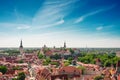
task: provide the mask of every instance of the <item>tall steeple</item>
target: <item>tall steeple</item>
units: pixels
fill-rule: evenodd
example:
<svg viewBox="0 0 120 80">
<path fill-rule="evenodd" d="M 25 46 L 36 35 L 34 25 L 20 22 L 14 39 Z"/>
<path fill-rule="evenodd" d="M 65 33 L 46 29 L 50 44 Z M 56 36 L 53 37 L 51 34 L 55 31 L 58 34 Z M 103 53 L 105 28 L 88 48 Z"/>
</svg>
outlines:
<svg viewBox="0 0 120 80">
<path fill-rule="evenodd" d="M 24 54 L 23 46 L 22 43 L 22 39 L 20 42 L 20 47 L 19 48 L 21 56 L 22 55 Z"/>
<path fill-rule="evenodd" d="M 64 48 L 66 48 L 66 42 L 64 42 Z"/>
<path fill-rule="evenodd" d="M 20 43 L 20 48 L 23 48 L 22 41 L 22 39 Z"/>
</svg>

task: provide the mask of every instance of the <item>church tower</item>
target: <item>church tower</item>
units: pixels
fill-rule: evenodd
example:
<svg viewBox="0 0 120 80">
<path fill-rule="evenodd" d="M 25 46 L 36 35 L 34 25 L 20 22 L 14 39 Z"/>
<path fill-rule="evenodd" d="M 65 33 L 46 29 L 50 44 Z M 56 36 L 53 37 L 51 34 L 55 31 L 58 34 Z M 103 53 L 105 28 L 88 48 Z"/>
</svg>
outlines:
<svg viewBox="0 0 120 80">
<path fill-rule="evenodd" d="M 64 47 L 66 50 L 66 42 L 64 42 Z"/>
<path fill-rule="evenodd" d="M 19 50 L 20 50 L 20 54 L 23 55 L 24 53 L 22 42 L 22 41 L 21 39 Z"/>
</svg>

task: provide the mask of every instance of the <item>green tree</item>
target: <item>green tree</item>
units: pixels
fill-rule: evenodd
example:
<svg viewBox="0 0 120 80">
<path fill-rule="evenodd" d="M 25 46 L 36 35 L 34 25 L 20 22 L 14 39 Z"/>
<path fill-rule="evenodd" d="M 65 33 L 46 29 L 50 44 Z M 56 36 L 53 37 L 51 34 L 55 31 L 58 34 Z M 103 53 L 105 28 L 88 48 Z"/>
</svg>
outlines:
<svg viewBox="0 0 120 80">
<path fill-rule="evenodd" d="M 69 66 L 71 64 L 69 62 L 65 62 L 64 65 L 65 66 Z"/>
<path fill-rule="evenodd" d="M 11 69 L 15 70 L 19 70 L 22 69 L 18 66 L 16 66 Z"/>
<path fill-rule="evenodd" d="M 0 66 L 0 73 L 1 71 L 4 75 L 7 71 L 7 67 L 5 66 Z"/>
<path fill-rule="evenodd" d="M 64 66 L 69 66 L 71 64 L 70 61 L 66 60 L 68 61 L 64 61 Z"/>
<path fill-rule="evenodd" d="M 104 78 L 101 76 L 97 76 L 93 79 L 96 80 L 102 80 Z"/>
<path fill-rule="evenodd" d="M 68 60 L 71 61 L 74 59 L 71 57 L 69 57 Z"/>
<path fill-rule="evenodd" d="M 51 56 L 51 58 L 55 59 L 58 60 L 56 59 L 61 59 L 61 55 L 60 55 L 56 53 L 55 55 Z"/>
<path fill-rule="evenodd" d="M 50 58 L 46 58 L 46 62 L 50 63 L 51 61 L 51 59 Z"/>
<path fill-rule="evenodd" d="M 50 64 L 51 60 L 50 58 L 46 58 L 43 62 L 43 65 L 47 65 Z"/>
<path fill-rule="evenodd" d="M 45 61 L 43 61 L 43 65 L 48 65 L 49 63 Z"/>
<path fill-rule="evenodd" d="M 84 66 L 78 66 L 77 68 L 81 70 L 82 70 L 82 74 L 84 74 L 86 69 Z"/>
<path fill-rule="evenodd" d="M 25 76 L 26 77 L 24 72 L 22 72 L 18 74 L 18 78 L 16 79 L 21 80 L 25 80 Z"/>
<path fill-rule="evenodd" d="M 59 66 L 59 63 L 57 62 L 50 62 L 50 64 L 54 65 Z"/>
<path fill-rule="evenodd" d="M 19 63 L 24 63 L 24 61 L 22 60 L 20 60 Z"/>
<path fill-rule="evenodd" d="M 70 54 L 74 54 L 74 50 L 70 48 L 69 51 L 72 53 Z"/>
<path fill-rule="evenodd" d="M 19 80 L 17 78 L 13 78 L 12 80 Z"/>
<path fill-rule="evenodd" d="M 39 52 L 38 57 L 39 59 L 43 59 L 45 57 L 40 53 Z"/>
<path fill-rule="evenodd" d="M 101 61 L 101 66 L 111 67 L 109 66 L 113 65 L 116 66 L 116 64 L 120 59 L 120 58 L 115 55 L 115 53 L 105 53 L 97 54 L 93 52 L 87 53 L 81 52 L 81 54 L 78 58 L 78 61 L 88 64 L 88 63 L 95 64 L 96 58 L 99 58 Z"/>
<path fill-rule="evenodd" d="M 109 67 L 113 64 L 111 60 L 106 60 L 104 64 L 105 67 Z"/>
</svg>

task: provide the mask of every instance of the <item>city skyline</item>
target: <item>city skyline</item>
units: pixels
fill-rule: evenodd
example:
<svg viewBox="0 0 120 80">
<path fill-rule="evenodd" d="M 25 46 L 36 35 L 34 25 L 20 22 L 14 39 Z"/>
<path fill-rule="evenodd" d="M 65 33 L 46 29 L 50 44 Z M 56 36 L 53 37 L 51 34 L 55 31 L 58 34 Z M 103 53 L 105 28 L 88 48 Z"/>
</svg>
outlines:
<svg viewBox="0 0 120 80">
<path fill-rule="evenodd" d="M 106 47 L 110 48 L 111 47 L 116 48 L 120 48 L 120 34 L 119 36 L 120 28 L 120 1 L 116 0 L 105 0 L 107 1 L 101 0 L 50 0 L 21 0 L 10 0 L 12 1 L 6 0 L 1 0 L 0 3 L 0 28 L 1 26 L 0 33 L 0 47 L 18 47 L 21 39 L 23 40 L 23 46 L 26 47 L 41 47 L 45 44 L 49 47 L 57 46 L 55 47 L 62 47 L 65 41 L 67 45 L 67 47 Z"/>
</svg>

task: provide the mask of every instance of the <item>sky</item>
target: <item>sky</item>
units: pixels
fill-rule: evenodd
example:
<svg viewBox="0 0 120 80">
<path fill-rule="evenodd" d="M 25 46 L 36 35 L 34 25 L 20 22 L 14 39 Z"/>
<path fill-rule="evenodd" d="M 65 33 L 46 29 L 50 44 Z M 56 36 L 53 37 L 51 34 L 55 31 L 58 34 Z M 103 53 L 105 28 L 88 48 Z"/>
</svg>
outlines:
<svg viewBox="0 0 120 80">
<path fill-rule="evenodd" d="M 23 46 L 26 47 L 42 47 L 45 43 L 47 47 L 52 47 L 54 46 L 58 47 L 62 47 L 64 42 L 66 42 L 68 48 L 69 47 L 96 47 L 105 47 L 110 48 L 108 47 L 116 48 L 120 48 L 120 0 L 0 0 L 0 47 L 19 47 L 21 38 L 23 41 Z"/>
</svg>

